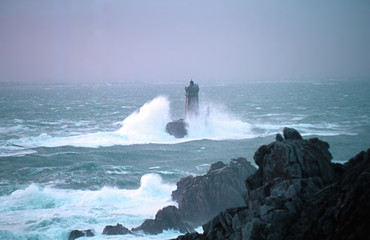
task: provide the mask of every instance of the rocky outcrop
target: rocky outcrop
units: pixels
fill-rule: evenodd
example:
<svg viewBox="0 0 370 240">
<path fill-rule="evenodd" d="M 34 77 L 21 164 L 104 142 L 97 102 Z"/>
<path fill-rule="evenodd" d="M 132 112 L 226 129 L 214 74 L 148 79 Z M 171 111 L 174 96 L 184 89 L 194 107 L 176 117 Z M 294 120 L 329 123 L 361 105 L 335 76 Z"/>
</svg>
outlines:
<svg viewBox="0 0 370 240">
<path fill-rule="evenodd" d="M 190 232 L 194 231 L 194 228 L 190 225 L 184 222 L 180 213 L 179 209 L 174 206 L 168 206 L 160 210 L 159 210 L 155 216 L 155 219 L 149 219 L 145 220 L 143 224 L 136 228 L 131 229 L 135 232 L 142 231 L 147 234 L 158 234 L 165 230 L 174 229 L 179 231 L 183 233 Z"/>
<path fill-rule="evenodd" d="M 104 228 L 102 234 L 107 235 L 119 235 L 132 234 L 132 232 L 130 230 L 118 223 L 114 226 L 109 225 Z"/>
<path fill-rule="evenodd" d="M 284 139 L 287 140 L 301 140 L 304 138 L 301 135 L 296 129 L 290 128 L 285 127 L 283 130 Z"/>
<path fill-rule="evenodd" d="M 361 153 L 344 165 L 330 163 L 331 157 L 329 150 L 329 144 L 316 138 L 304 140 L 296 130 L 285 128 L 282 136 L 277 136 L 276 141 L 268 145 L 261 146 L 254 155 L 254 159 L 259 168 L 256 173 L 246 179 L 247 190 L 244 196 L 245 205 L 224 211 L 203 226 L 204 234 L 195 233 L 181 236 L 177 239 L 272 239 L 277 240 L 308 239 L 322 239 L 326 240 L 343 239 L 367 239 L 370 233 L 367 217 L 370 213 L 370 165 L 369 160 L 370 150 Z"/>
<path fill-rule="evenodd" d="M 194 226 L 198 226 L 213 218 L 221 211 L 226 209 L 245 205 L 242 195 L 246 190 L 244 180 L 256 171 L 256 168 L 244 158 L 240 158 L 236 159 L 232 159 L 228 165 L 227 165 L 222 162 L 217 162 L 211 165 L 210 169 L 205 175 L 196 177 L 190 176 L 183 178 L 177 182 L 177 189 L 172 194 L 173 199 L 178 202 L 179 210 L 184 221 L 189 222 Z"/>
<path fill-rule="evenodd" d="M 188 127 L 186 121 L 185 123 L 184 119 L 181 119 L 167 123 L 166 128 L 166 132 L 173 136 L 177 138 L 181 138 L 185 137 L 188 133 L 187 128 Z"/>
<path fill-rule="evenodd" d="M 89 230 L 75 230 L 71 231 L 70 235 L 69 236 L 68 240 L 73 240 L 77 238 L 84 237 L 91 237 L 95 236 L 95 235 L 91 229 L 87 229 Z"/>
<path fill-rule="evenodd" d="M 118 225 L 114 226 L 109 225 L 105 227 L 102 233 L 102 234 L 107 235 L 118 235 L 133 234 L 130 230 L 117 223 L 117 224 Z M 69 236 L 68 240 L 73 240 L 82 237 L 94 237 L 95 235 L 93 231 L 94 230 L 89 229 L 87 230 L 75 230 L 71 231 Z"/>
<path fill-rule="evenodd" d="M 290 232 L 295 235 L 304 240 L 317 239 L 328 240 L 369 239 L 370 233 L 370 227 L 368 219 L 370 215 L 370 148 L 365 152 L 361 152 L 342 166 L 344 171 L 337 182 L 322 190 L 313 195 L 305 205 L 298 219 L 291 227 Z"/>
<path fill-rule="evenodd" d="M 244 180 L 257 170 L 244 158 L 232 159 L 228 165 L 221 162 L 213 163 L 206 175 L 196 177 L 190 176 L 183 178 L 177 182 L 177 188 L 172 194 L 173 199 L 178 202 L 178 208 L 171 206 L 166 207 L 158 211 L 154 219 L 146 219 L 143 224 L 136 228 L 131 229 L 135 232 L 142 231 L 149 234 L 156 234 L 160 233 L 164 230 L 171 229 L 175 229 L 185 233 L 194 231 L 194 227 L 199 226 L 209 220 L 216 216 L 219 212 L 231 207 L 236 207 L 245 204 L 242 194 L 246 191 Z"/>
<path fill-rule="evenodd" d="M 224 212 L 203 227 L 208 239 L 285 239 L 285 233 L 298 214 L 302 207 L 304 199 L 323 187 L 335 178 L 335 173 L 331 165 L 331 155 L 328 150 L 329 146 L 326 142 L 321 141 L 318 139 L 303 140 L 299 133 L 291 129 L 284 129 L 285 141 L 277 141 L 270 144 L 261 146 L 254 155 L 255 162 L 259 167 L 256 173 L 251 176 L 246 180 L 247 192 L 245 195 L 246 208 L 240 208 Z"/>
</svg>

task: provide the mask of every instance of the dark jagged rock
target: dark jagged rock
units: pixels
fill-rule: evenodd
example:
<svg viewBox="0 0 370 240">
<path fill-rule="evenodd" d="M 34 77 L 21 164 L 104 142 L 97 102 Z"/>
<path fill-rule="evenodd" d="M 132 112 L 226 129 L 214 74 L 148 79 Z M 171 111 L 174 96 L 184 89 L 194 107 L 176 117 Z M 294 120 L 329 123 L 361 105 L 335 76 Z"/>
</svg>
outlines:
<svg viewBox="0 0 370 240">
<path fill-rule="evenodd" d="M 283 130 L 283 133 L 285 140 L 301 140 L 303 139 L 300 133 L 296 130 L 292 128 L 285 127 Z"/>
<path fill-rule="evenodd" d="M 114 226 L 109 225 L 105 227 L 102 233 L 102 234 L 109 235 L 119 235 L 132 234 L 132 232 L 130 230 L 118 223 L 116 224 L 118 225 Z"/>
<path fill-rule="evenodd" d="M 363 151 L 347 162 L 344 166 L 344 172 L 336 183 L 318 192 L 306 203 L 302 212 L 296 223 L 291 228 L 292 233 L 304 240 L 315 239 L 330 240 L 365 239 L 369 239 L 370 233 L 369 222 L 368 220 L 370 213 L 370 148 L 365 152 Z"/>
<path fill-rule="evenodd" d="M 221 161 L 218 161 L 218 162 L 211 164 L 209 172 L 212 172 L 222 168 L 228 165 L 226 165 L 226 164 Z"/>
<path fill-rule="evenodd" d="M 179 208 L 172 206 L 166 207 L 156 213 L 155 219 L 148 219 L 140 226 L 131 230 L 135 232 L 142 231 L 149 234 L 157 234 L 167 229 L 176 229 L 183 233 L 195 231 L 193 227 L 199 226 L 216 216 L 219 212 L 228 208 L 241 206 L 245 204 L 242 194 L 246 191 L 244 179 L 254 173 L 256 169 L 244 158 L 232 159 L 228 165 L 221 162 L 217 162 L 211 165 L 210 169 L 206 175 L 194 177 L 190 176 L 183 178 L 177 182 L 177 189 L 172 194 L 172 198 L 178 202 Z"/>
<path fill-rule="evenodd" d="M 268 145 L 261 146 L 254 155 L 254 159 L 259 168 L 262 173 L 257 177 L 262 177 L 262 182 L 266 183 L 285 180 L 303 179 L 313 177 L 323 178 L 324 182 L 329 182 L 334 178 L 335 173 L 331 163 L 332 156 L 328 150 L 329 148 L 329 144 L 316 138 L 306 140 L 301 140 L 278 142 L 274 142 Z M 256 178 L 254 174 L 251 178 Z"/>
<path fill-rule="evenodd" d="M 247 211 L 244 211 L 248 208 L 246 207 L 238 207 L 240 208 L 236 208 L 228 209 L 222 212 L 216 217 L 207 223 L 203 225 L 204 232 L 210 233 L 207 236 L 208 239 L 218 239 L 220 235 L 224 237 L 225 233 L 228 233 L 228 237 L 232 239 L 234 237 L 232 237 L 234 233 L 232 230 L 237 228 L 241 226 L 245 221 L 245 220 L 248 216 L 246 215 Z M 217 232 L 212 230 L 217 229 Z"/>
<path fill-rule="evenodd" d="M 186 136 L 188 134 L 187 129 L 187 125 L 184 119 L 180 119 L 176 121 L 174 121 L 167 123 L 166 128 L 166 132 L 173 136 L 177 138 L 182 138 Z"/>
<path fill-rule="evenodd" d="M 284 239 L 284 233 L 300 210 L 302 206 L 302 199 L 308 196 L 322 187 L 328 182 L 333 179 L 335 175 L 330 163 L 331 155 L 328 150 L 329 145 L 317 139 L 304 140 L 299 138 L 295 131 L 290 130 L 285 132 L 295 133 L 291 136 L 285 133 L 285 140 L 281 142 L 277 141 L 267 145 L 261 146 L 254 155 L 254 159 L 259 168 L 256 173 L 249 177 L 246 182 L 248 191 L 245 195 L 245 200 L 248 207 L 236 209 L 235 211 L 228 210 L 220 214 L 213 222 L 223 222 L 222 226 L 212 228 L 205 224 L 203 228 L 207 239 L 264 239 L 268 238 L 277 239 Z"/>
<path fill-rule="evenodd" d="M 203 235 L 196 232 L 192 232 L 194 233 L 188 233 L 184 235 L 180 236 L 179 236 L 175 239 L 180 240 L 206 240 L 206 239 Z"/>
<path fill-rule="evenodd" d="M 143 224 L 136 228 L 133 228 L 132 231 L 142 231 L 148 234 L 159 234 L 164 230 L 173 229 L 178 230 L 183 233 L 192 232 L 194 231 L 193 227 L 188 224 L 183 222 L 181 217 L 180 212 L 175 206 L 168 206 L 158 211 L 154 219 L 149 219 L 145 220 Z"/>
<path fill-rule="evenodd" d="M 316 138 L 303 141 L 294 131 L 285 130 L 285 140 L 262 146 L 256 152 L 254 158 L 256 163 L 259 167 L 258 171 L 247 179 L 246 183 L 248 191 L 245 195 L 246 206 L 226 210 L 203 226 L 204 234 L 190 234 L 176 238 L 181 240 L 210 239 L 264 239 L 285 240 L 302 239 L 306 240 L 317 239 L 329 240 L 340 239 L 368 239 L 370 232 L 368 217 L 370 213 L 370 150 L 361 153 L 344 165 L 332 164 L 328 144 Z"/>
<path fill-rule="evenodd" d="M 275 137 L 276 141 L 277 141 L 281 142 L 285 140 L 284 139 L 283 136 L 279 133 L 277 134 L 276 135 L 276 139 Z"/>
<path fill-rule="evenodd" d="M 70 235 L 69 236 L 68 240 L 72 240 L 82 237 L 91 237 L 95 236 L 92 230 L 90 229 L 86 230 L 75 230 L 71 231 Z"/>
<path fill-rule="evenodd" d="M 219 162 L 212 164 L 207 174 L 195 177 L 189 176 L 178 181 L 176 190 L 172 193 L 173 199 L 177 201 L 179 206 L 179 209 L 184 220 L 191 223 L 195 226 L 200 225 L 213 218 L 221 211 L 226 209 L 245 205 L 242 195 L 246 190 L 244 180 L 245 179 L 257 170 L 244 158 L 239 158 L 237 159 L 232 159 L 228 165 L 221 162 Z"/>
</svg>

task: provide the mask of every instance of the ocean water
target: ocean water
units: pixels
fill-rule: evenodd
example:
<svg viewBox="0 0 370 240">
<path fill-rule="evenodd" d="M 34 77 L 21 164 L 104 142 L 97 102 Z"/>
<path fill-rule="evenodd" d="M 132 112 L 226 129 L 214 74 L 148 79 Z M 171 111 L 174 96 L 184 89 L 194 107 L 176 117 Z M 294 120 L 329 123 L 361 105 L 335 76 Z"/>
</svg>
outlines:
<svg viewBox="0 0 370 240">
<path fill-rule="evenodd" d="M 171 193 L 176 187 L 176 181 L 185 176 L 204 174 L 213 162 L 222 161 L 226 163 L 232 158 L 243 156 L 253 163 L 253 155 L 260 145 L 274 141 L 275 135 L 285 127 L 294 127 L 306 138 L 317 137 L 330 143 L 333 161 L 343 162 L 361 151 L 370 147 L 370 80 L 344 81 L 328 80 L 324 82 L 275 82 L 227 84 L 213 84 L 198 82 L 200 86 L 200 117 L 189 120 L 189 135 L 183 139 L 175 139 L 164 131 L 166 122 L 184 117 L 185 99 L 184 84 L 173 83 L 159 84 L 150 83 L 75 85 L 35 85 L 7 84 L 0 85 L 0 239 L 67 239 L 70 232 L 75 229 L 93 229 L 97 235 L 93 239 L 170 239 L 180 234 L 176 231 L 168 231 L 155 236 L 142 235 L 106 236 L 100 234 L 105 226 L 120 223 L 129 228 L 138 226 L 147 218 L 153 218 L 156 212 L 163 207 L 172 204 Z"/>
</svg>

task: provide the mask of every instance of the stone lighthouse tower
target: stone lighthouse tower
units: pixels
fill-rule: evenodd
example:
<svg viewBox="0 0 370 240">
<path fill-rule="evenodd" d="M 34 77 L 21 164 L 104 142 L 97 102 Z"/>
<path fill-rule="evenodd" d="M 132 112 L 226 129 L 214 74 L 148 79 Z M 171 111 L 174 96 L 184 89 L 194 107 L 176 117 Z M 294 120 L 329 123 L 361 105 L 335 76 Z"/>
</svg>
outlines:
<svg viewBox="0 0 370 240">
<path fill-rule="evenodd" d="M 199 88 L 198 84 L 194 84 L 193 80 L 191 80 L 189 86 L 185 87 L 186 95 L 185 118 L 193 117 L 198 115 L 199 113 L 199 100 L 198 98 Z M 186 123 L 184 119 L 179 119 L 179 120 L 168 122 L 166 126 L 166 132 L 173 136 L 177 138 L 181 138 L 185 137 L 188 133 L 188 129 L 187 131 L 188 126 L 187 121 Z"/>
<path fill-rule="evenodd" d="M 187 117 L 197 116 L 199 112 L 199 100 L 198 98 L 199 88 L 198 84 L 194 84 L 193 80 L 191 80 L 189 86 L 187 87 L 185 87 L 186 94 L 186 98 L 185 115 Z"/>
</svg>

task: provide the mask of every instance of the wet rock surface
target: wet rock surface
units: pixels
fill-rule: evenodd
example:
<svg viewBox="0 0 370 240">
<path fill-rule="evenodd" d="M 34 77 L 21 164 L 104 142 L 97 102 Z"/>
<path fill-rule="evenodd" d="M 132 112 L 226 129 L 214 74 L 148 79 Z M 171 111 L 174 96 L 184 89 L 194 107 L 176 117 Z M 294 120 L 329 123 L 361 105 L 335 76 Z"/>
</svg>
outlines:
<svg viewBox="0 0 370 240">
<path fill-rule="evenodd" d="M 91 237 L 95 236 L 95 235 L 91 229 L 87 229 L 89 230 L 75 230 L 71 231 L 70 235 L 69 236 L 68 240 L 73 240 L 77 238 L 84 237 Z"/>
<path fill-rule="evenodd" d="M 135 232 L 142 231 L 147 234 L 158 234 L 165 230 L 174 229 L 179 231 L 183 233 L 189 232 L 193 232 L 194 230 L 192 226 L 184 222 L 183 221 L 179 209 L 174 206 L 167 206 L 156 213 L 155 219 L 149 219 L 145 220 L 143 224 L 136 228 L 131 229 Z"/>
<path fill-rule="evenodd" d="M 119 235 L 132 234 L 132 232 L 128 229 L 127 228 L 122 226 L 122 225 L 117 223 L 117 225 L 113 226 L 109 225 L 105 227 L 102 233 L 102 234 L 109 235 Z"/>
<path fill-rule="evenodd" d="M 236 159 L 232 159 L 229 164 L 225 164 L 222 162 L 217 162 L 211 165 L 210 169 L 205 175 L 196 177 L 190 176 L 183 178 L 177 182 L 177 189 L 172 194 L 173 199 L 178 202 L 180 213 L 185 222 L 190 222 L 193 226 L 198 226 L 213 218 L 221 211 L 230 208 L 241 206 L 245 204 L 242 194 L 246 191 L 245 183 L 244 180 L 256 171 L 256 168 L 244 158 L 240 158 Z"/>
<path fill-rule="evenodd" d="M 367 152 L 363 151 L 343 165 L 344 171 L 335 184 L 323 189 L 314 195 L 305 205 L 302 212 L 299 217 L 297 222 L 291 226 L 291 231 L 304 240 L 315 239 L 332 240 L 337 239 L 341 240 L 348 239 L 369 239 L 370 233 L 370 225 L 368 219 L 370 212 L 370 148 Z"/>
<path fill-rule="evenodd" d="M 188 133 L 187 128 L 188 127 L 186 121 L 185 123 L 184 119 L 181 119 L 167 123 L 166 128 L 166 132 L 173 136 L 177 138 L 181 138 L 185 137 Z"/>
</svg>

